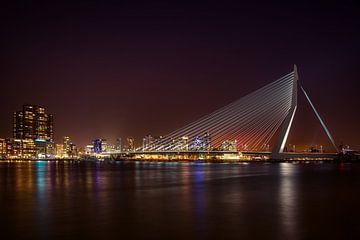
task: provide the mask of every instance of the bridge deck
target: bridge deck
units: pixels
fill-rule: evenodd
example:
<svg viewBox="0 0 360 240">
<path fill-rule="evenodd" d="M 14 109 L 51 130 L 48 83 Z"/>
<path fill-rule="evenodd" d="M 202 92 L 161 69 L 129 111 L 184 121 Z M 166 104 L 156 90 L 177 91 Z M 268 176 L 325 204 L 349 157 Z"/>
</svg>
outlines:
<svg viewBox="0 0 360 240">
<path fill-rule="evenodd" d="M 120 159 L 157 160 L 196 160 L 200 159 L 207 160 L 249 160 L 253 159 L 260 160 L 269 160 L 270 158 L 271 152 L 256 152 L 220 151 L 156 151 L 158 152 L 150 151 L 143 151 L 139 152 L 126 152 L 110 155 L 115 159 Z M 276 160 L 330 160 L 335 159 L 339 156 L 335 153 L 284 153 L 277 155 Z"/>
</svg>

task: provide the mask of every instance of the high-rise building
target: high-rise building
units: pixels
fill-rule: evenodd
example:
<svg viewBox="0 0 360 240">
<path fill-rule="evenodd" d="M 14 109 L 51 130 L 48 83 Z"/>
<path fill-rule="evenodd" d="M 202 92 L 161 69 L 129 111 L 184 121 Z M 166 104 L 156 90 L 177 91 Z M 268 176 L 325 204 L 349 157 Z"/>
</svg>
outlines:
<svg viewBox="0 0 360 240">
<path fill-rule="evenodd" d="M 78 155 L 77 146 L 71 141 L 70 137 L 66 136 L 64 137 L 63 138 L 63 153 L 64 157 L 76 157 Z"/>
<path fill-rule="evenodd" d="M 127 137 L 127 151 L 135 151 L 135 142 L 134 138 L 129 137 L 128 139 Z"/>
<path fill-rule="evenodd" d="M 13 121 L 13 137 L 16 139 L 30 139 L 34 140 L 36 139 L 40 139 L 48 141 L 53 141 L 53 116 L 46 113 L 45 108 L 39 106 L 33 105 L 24 105 L 21 111 L 14 112 Z"/>
<path fill-rule="evenodd" d="M 28 158 L 29 157 L 48 157 L 49 155 L 53 155 L 53 116 L 46 113 L 45 108 L 39 106 L 33 105 L 24 105 L 21 111 L 14 112 L 13 117 L 13 139 L 8 139 L 9 146 L 8 148 L 9 152 L 8 154 L 14 157 Z"/>
<path fill-rule="evenodd" d="M 71 142 L 70 137 L 66 136 L 64 137 L 63 138 L 63 154 L 66 158 L 67 157 L 71 155 Z"/>
</svg>

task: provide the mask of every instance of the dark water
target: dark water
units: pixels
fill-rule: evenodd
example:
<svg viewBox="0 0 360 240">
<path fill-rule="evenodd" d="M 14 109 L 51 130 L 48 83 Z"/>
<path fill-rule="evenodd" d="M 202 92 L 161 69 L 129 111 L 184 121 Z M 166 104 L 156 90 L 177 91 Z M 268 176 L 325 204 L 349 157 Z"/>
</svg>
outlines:
<svg viewBox="0 0 360 240">
<path fill-rule="evenodd" d="M 239 164 L 135 163 L 96 164 L 92 163 L 57 163 L 36 162 L 32 163 L 0 163 L 0 239 L 169 239 L 360 239 L 360 164 L 293 164 L 289 163 L 273 164 L 256 163 L 247 165 Z"/>
</svg>

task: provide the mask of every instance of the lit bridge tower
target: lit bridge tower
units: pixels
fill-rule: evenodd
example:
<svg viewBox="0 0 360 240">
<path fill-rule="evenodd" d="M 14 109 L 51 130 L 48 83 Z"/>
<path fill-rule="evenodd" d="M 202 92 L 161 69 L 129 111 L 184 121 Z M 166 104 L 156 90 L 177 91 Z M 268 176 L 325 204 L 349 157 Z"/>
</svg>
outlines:
<svg viewBox="0 0 360 240">
<path fill-rule="evenodd" d="M 292 95 L 291 106 L 285 119 L 282 124 L 278 138 L 278 139 L 273 148 L 270 158 L 275 159 L 279 159 L 283 158 L 284 150 L 285 145 L 288 138 L 289 134 L 295 115 L 297 108 L 297 101 L 299 85 L 301 90 L 304 94 L 307 100 L 319 121 L 322 127 L 326 133 L 333 146 L 338 153 L 338 149 L 332 136 L 330 132 L 321 117 L 308 96 L 304 89 L 299 83 L 299 77 L 296 64 L 294 66 L 293 75 L 294 75 L 293 79 L 292 88 Z"/>
</svg>

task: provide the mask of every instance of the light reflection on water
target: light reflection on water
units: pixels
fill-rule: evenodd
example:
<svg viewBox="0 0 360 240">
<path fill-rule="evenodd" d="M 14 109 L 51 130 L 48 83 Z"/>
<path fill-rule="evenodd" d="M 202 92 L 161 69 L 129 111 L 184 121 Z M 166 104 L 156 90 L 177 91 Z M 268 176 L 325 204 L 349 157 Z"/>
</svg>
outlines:
<svg viewBox="0 0 360 240">
<path fill-rule="evenodd" d="M 359 202 L 360 166 L 354 165 L 339 166 L 335 164 L 312 165 L 283 163 L 284 164 L 248 164 L 159 163 L 155 162 L 115 163 L 39 162 L 0 163 L 0 223 L 2 235 L 15 239 L 97 239 L 101 238 L 150 239 L 300 239 L 311 237 L 331 239 L 338 239 L 346 231 L 347 237 L 355 239 L 359 236 L 359 224 L 355 220 L 360 212 Z"/>
<path fill-rule="evenodd" d="M 299 235 L 296 231 L 297 221 L 296 223 L 297 218 L 296 214 L 298 202 L 297 201 L 297 193 L 296 178 L 297 166 L 290 163 L 280 163 L 280 188 L 279 197 L 281 220 L 283 226 L 284 232 L 284 239 L 297 239 Z"/>
</svg>

